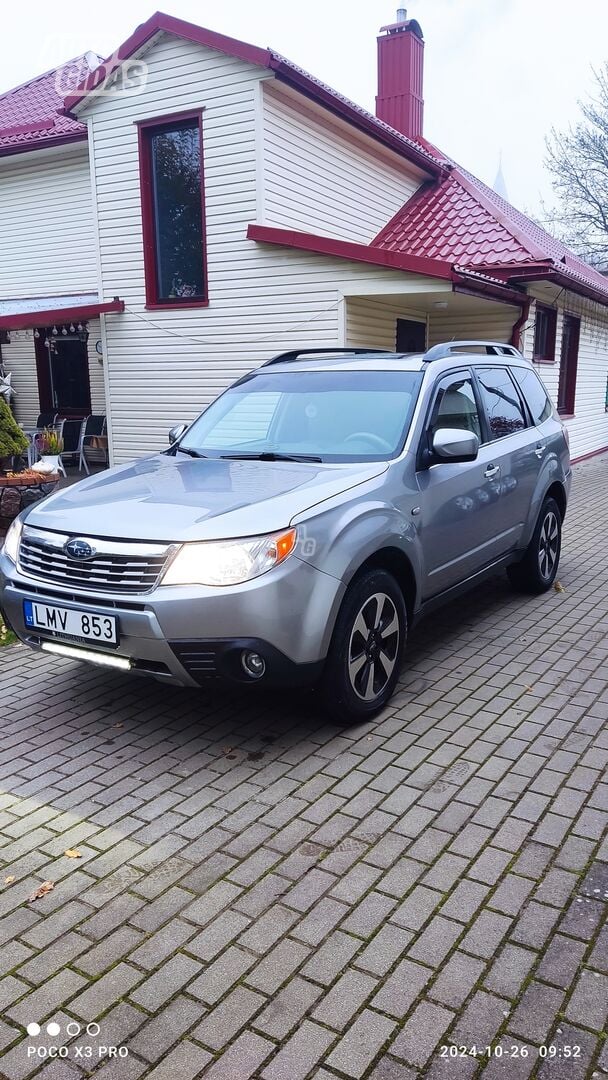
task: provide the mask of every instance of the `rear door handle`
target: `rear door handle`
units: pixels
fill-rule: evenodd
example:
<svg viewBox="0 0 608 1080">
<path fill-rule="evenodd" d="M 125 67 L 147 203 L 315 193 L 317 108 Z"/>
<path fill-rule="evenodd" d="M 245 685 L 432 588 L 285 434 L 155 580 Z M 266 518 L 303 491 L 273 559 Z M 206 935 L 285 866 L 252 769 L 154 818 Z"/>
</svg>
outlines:
<svg viewBox="0 0 608 1080">
<path fill-rule="evenodd" d="M 537 445 L 534 452 L 539 459 L 541 458 L 546 448 L 546 444 L 537 444 Z"/>
<path fill-rule="evenodd" d="M 484 473 L 484 477 L 488 479 L 493 479 L 499 474 L 500 470 L 500 466 L 496 465 L 491 465 L 486 468 Z"/>
</svg>

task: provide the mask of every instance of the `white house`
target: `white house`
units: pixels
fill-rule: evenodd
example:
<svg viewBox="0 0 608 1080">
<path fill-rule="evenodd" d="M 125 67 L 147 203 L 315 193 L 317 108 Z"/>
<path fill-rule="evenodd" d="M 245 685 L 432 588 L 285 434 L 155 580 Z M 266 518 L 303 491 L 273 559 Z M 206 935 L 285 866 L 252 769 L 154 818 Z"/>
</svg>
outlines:
<svg viewBox="0 0 608 1080">
<path fill-rule="evenodd" d="M 113 460 L 118 462 L 163 446 L 170 424 L 191 418 L 237 376 L 285 348 L 342 345 L 383 347 L 407 351 L 452 338 L 486 337 L 520 344 L 536 363 L 570 430 L 572 454 L 577 458 L 608 448 L 608 281 L 425 140 L 422 134 L 422 31 L 413 19 L 384 27 L 378 39 L 378 113 L 374 117 L 281 56 L 162 14 L 155 14 L 103 64 L 91 54 L 0 97 L 0 325 L 3 364 L 13 374 L 18 419 L 31 423 L 42 410 L 73 416 L 107 412 Z"/>
</svg>

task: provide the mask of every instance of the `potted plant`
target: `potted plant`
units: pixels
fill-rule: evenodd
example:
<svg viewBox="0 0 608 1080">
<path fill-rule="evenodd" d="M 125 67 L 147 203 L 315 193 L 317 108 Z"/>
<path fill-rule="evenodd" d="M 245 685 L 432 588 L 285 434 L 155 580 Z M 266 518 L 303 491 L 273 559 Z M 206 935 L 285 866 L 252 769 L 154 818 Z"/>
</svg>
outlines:
<svg viewBox="0 0 608 1080">
<path fill-rule="evenodd" d="M 9 406 L 4 398 L 0 395 L 0 467 L 4 470 L 10 469 L 13 465 L 13 459 L 19 458 L 27 452 L 28 444 L 27 437 L 18 425 Z"/>
<path fill-rule="evenodd" d="M 36 437 L 36 445 L 42 462 L 51 467 L 53 472 L 57 471 L 59 464 L 59 457 L 64 448 L 64 441 L 61 435 L 55 430 L 51 428 L 45 428 Z"/>
</svg>

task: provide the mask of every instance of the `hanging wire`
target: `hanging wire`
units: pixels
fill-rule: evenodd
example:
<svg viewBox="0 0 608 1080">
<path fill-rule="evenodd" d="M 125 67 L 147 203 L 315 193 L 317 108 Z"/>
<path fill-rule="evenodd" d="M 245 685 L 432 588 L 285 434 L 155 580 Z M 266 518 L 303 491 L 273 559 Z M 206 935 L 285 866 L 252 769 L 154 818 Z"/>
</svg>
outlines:
<svg viewBox="0 0 608 1080">
<path fill-rule="evenodd" d="M 226 341 L 214 341 L 181 333 L 170 329 L 157 323 L 126 306 L 124 310 L 149 326 L 153 327 L 163 333 L 178 339 L 208 346 L 221 347 L 225 345 Z M 338 308 L 340 301 L 336 300 L 319 311 L 316 315 L 309 319 L 303 320 L 293 326 L 275 331 L 276 336 L 296 332 L 316 321 L 326 314 Z M 259 342 L 268 342 L 273 339 L 267 333 L 249 338 L 243 344 L 255 344 Z"/>
</svg>

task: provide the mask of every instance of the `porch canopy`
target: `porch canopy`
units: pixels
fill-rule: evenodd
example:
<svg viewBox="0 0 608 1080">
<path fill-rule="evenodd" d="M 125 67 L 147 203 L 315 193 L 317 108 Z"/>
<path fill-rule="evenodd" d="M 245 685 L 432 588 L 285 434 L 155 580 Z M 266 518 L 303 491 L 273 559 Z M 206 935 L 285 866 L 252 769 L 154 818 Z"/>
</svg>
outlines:
<svg viewBox="0 0 608 1080">
<path fill-rule="evenodd" d="M 54 296 L 19 299 L 0 300 L 0 330 L 23 330 L 56 323 L 81 322 L 95 317 L 101 314 L 124 311 L 124 301 L 116 297 L 106 302 L 100 301 L 97 293 L 85 293 L 73 295 Z"/>
</svg>

